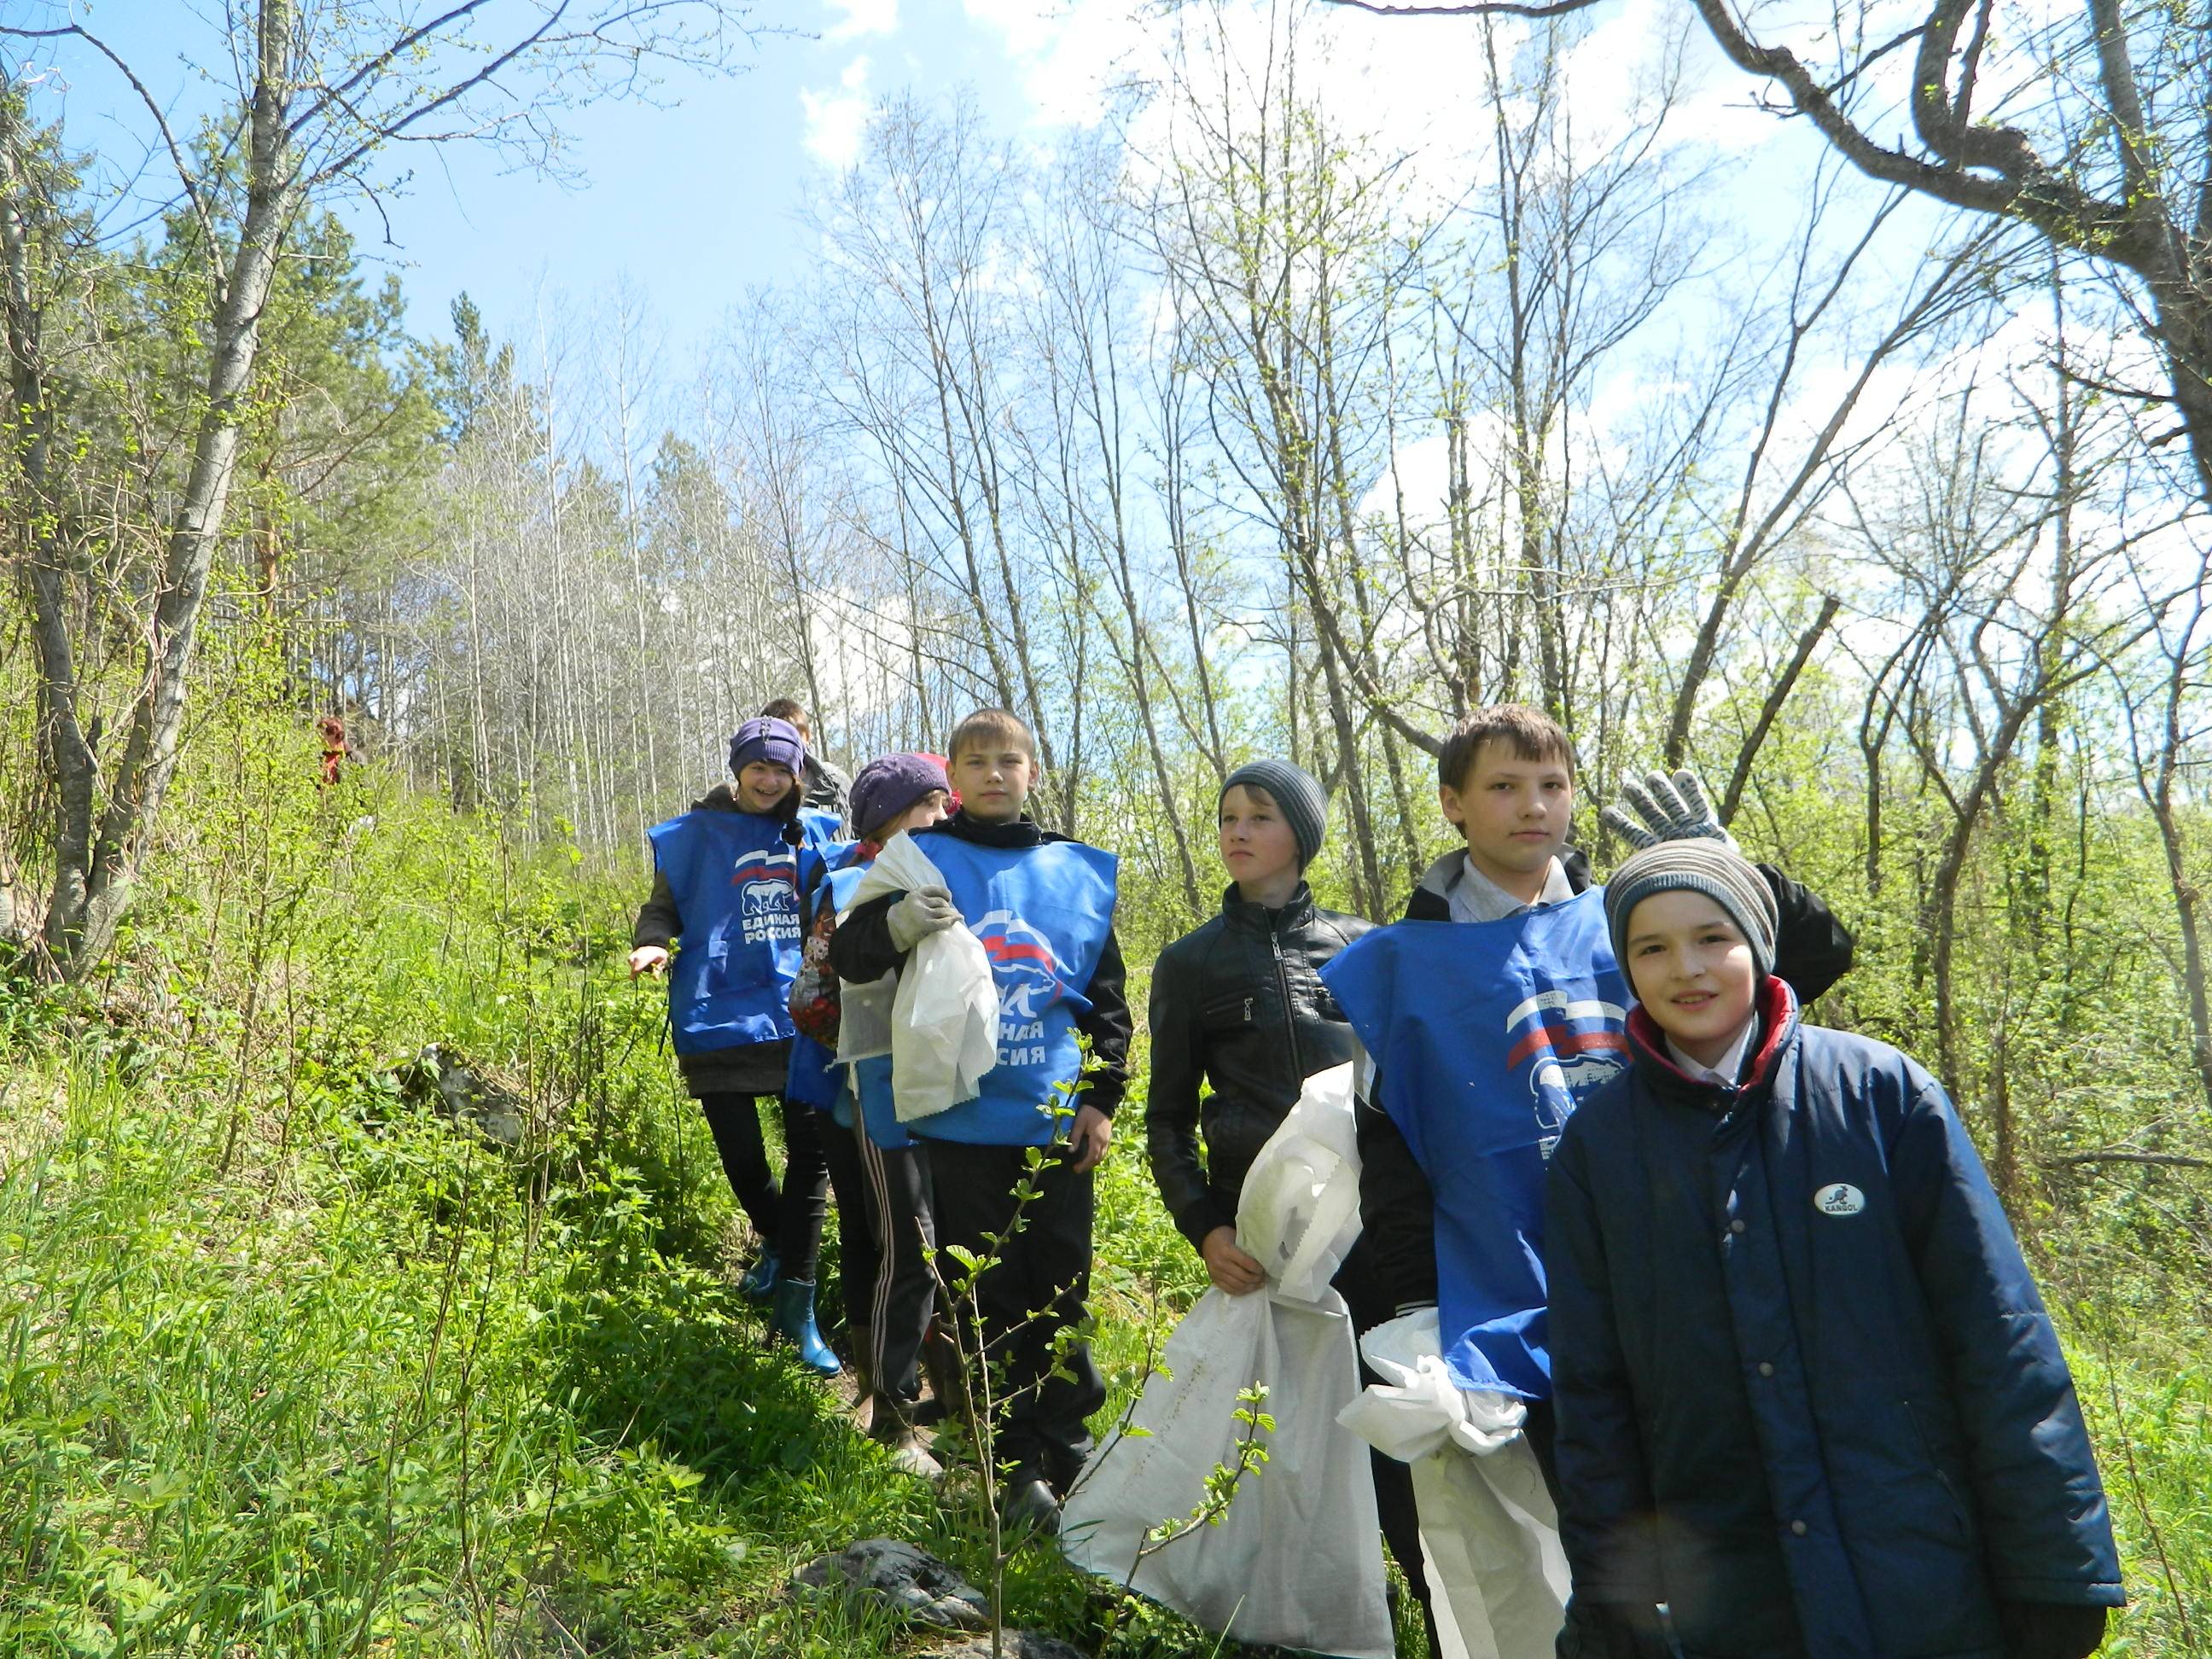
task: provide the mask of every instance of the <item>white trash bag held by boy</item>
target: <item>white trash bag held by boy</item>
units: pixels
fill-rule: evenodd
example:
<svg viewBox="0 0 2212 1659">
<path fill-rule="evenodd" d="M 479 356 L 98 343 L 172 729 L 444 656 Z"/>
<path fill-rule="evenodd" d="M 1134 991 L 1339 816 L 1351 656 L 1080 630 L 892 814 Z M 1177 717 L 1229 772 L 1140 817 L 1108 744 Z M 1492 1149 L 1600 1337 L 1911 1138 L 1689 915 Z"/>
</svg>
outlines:
<svg viewBox="0 0 2212 1659">
<path fill-rule="evenodd" d="M 1462 1389 L 1442 1359 L 1438 1313 L 1425 1308 L 1372 1328 L 1361 1340 L 1360 1351 L 1383 1382 L 1370 1385 L 1339 1414 L 1341 1425 L 1376 1449 L 1411 1466 L 1440 1653 L 1443 1659 L 1551 1659 L 1570 1589 L 1556 1509 L 1522 1428 L 1525 1402 L 1499 1391 Z"/>
<path fill-rule="evenodd" d="M 977 1097 L 981 1078 L 996 1064 L 1000 1005 L 991 965 L 981 944 L 963 923 L 957 922 L 916 942 L 898 978 L 890 1012 L 888 1048 L 851 1053 L 841 1041 L 838 1059 L 847 1062 L 888 1051 L 894 1060 L 894 1112 L 902 1123 L 932 1115 Z M 855 888 L 848 910 L 887 894 L 945 893 L 945 876 L 908 834 L 902 831 L 886 844 Z"/>
<path fill-rule="evenodd" d="M 1352 1067 L 1346 1064 L 1307 1079 L 1299 1101 L 1254 1159 L 1238 1201 L 1237 1244 L 1267 1267 L 1267 1289 L 1242 1297 L 1210 1288 L 1172 1334 L 1133 1413 L 1139 1433 L 1108 1439 L 1065 1503 L 1063 1551 L 1073 1564 L 1127 1585 L 1206 1628 L 1243 1643 L 1280 1645 L 1351 1659 L 1390 1659 L 1395 1651 L 1373 1486 L 1365 1444 L 1337 1426 L 1336 1416 L 1359 1392 L 1358 1364 L 1348 1311 L 1330 1281 L 1359 1233 Z M 1268 1390 L 1259 1407 L 1277 1425 L 1257 1437 L 1268 1461 L 1244 1474 L 1218 1522 L 1195 1527 L 1138 1559 L 1162 1523 L 1183 1523 L 1206 1498 L 1206 1477 L 1218 1467 L 1235 1468 L 1248 1427 L 1237 1419 L 1240 1392 L 1258 1382 Z"/>
</svg>

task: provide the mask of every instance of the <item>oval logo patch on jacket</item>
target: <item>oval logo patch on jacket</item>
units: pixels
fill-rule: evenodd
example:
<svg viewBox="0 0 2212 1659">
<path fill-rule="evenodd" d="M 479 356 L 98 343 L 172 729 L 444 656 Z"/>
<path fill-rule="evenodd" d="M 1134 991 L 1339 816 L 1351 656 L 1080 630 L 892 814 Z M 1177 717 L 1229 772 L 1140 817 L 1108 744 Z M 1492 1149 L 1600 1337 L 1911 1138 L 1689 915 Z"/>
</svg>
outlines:
<svg viewBox="0 0 2212 1659">
<path fill-rule="evenodd" d="M 1814 1194 L 1814 1206 L 1824 1214 L 1839 1217 L 1858 1214 L 1865 1206 L 1865 1197 L 1859 1188 L 1846 1183 L 1836 1183 L 1822 1187 Z"/>
</svg>

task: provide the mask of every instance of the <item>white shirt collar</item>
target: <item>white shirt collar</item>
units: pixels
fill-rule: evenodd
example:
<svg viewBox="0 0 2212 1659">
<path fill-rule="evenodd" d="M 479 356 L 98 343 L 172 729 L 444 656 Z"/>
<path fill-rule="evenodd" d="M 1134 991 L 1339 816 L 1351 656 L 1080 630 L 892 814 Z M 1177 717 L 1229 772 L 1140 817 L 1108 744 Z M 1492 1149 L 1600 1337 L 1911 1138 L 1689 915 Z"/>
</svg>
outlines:
<svg viewBox="0 0 2212 1659">
<path fill-rule="evenodd" d="M 1668 1055 L 1680 1069 L 1694 1080 L 1715 1083 L 1729 1090 L 1736 1087 L 1741 1080 L 1747 1048 L 1760 1023 L 1755 1008 L 1747 1017 L 1717 1062 L 1709 1066 L 1687 1056 L 1669 1036 L 1664 1041 Z"/>
<path fill-rule="evenodd" d="M 1545 905 L 1564 902 L 1575 896 L 1560 860 L 1555 857 L 1550 862 L 1544 887 L 1534 906 L 1510 894 L 1481 872 L 1465 854 L 1461 855 L 1459 871 L 1448 885 L 1447 898 L 1454 922 L 1488 922 Z"/>
</svg>

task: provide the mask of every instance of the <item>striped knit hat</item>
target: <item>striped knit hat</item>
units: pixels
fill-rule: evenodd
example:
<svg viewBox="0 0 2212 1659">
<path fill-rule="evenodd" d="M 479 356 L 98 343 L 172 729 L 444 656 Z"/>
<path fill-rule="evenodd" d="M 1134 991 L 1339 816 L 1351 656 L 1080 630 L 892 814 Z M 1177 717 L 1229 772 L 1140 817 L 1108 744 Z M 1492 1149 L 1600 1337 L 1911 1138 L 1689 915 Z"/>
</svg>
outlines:
<svg viewBox="0 0 2212 1659">
<path fill-rule="evenodd" d="M 1606 910 L 1613 953 L 1626 975 L 1626 929 L 1637 906 L 1647 898 L 1671 890 L 1690 890 L 1709 897 L 1720 905 L 1750 945 L 1760 975 L 1772 973 L 1779 915 L 1774 893 L 1760 871 L 1720 840 L 1698 837 L 1659 842 L 1635 852 L 1617 868 L 1604 887 Z"/>
</svg>

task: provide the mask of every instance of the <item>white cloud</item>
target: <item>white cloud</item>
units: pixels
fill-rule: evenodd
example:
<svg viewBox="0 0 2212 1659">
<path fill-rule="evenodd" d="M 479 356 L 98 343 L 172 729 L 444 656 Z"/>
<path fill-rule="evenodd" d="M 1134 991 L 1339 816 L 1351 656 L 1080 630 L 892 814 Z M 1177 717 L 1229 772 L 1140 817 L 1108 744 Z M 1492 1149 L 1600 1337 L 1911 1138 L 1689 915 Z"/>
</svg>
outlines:
<svg viewBox="0 0 2212 1659">
<path fill-rule="evenodd" d="M 841 41 L 872 35 L 890 35 L 898 27 L 898 0 L 826 0 L 832 12 L 842 14 L 842 17 L 824 33 L 825 40 Z"/>
<path fill-rule="evenodd" d="M 831 167 L 841 170 L 849 167 L 858 160 L 872 103 L 867 87 L 872 64 L 866 54 L 855 57 L 841 74 L 838 90 L 800 89 L 799 97 L 805 116 L 804 145 L 810 153 Z"/>
<path fill-rule="evenodd" d="M 1664 81 L 1676 76 L 1662 139 L 1667 143 L 1694 143 L 1727 152 L 1757 148 L 1774 137 L 1781 125 L 1771 113 L 1757 106 L 1753 97 L 1761 83 L 1733 69 L 1693 17 L 1657 0 L 1630 0 L 1604 16 L 1566 52 L 1564 69 L 1578 137 L 1594 152 L 1626 138 L 1632 124 L 1647 118 Z"/>
<path fill-rule="evenodd" d="M 1006 58 L 1013 63 L 1036 118 L 1043 124 L 1091 125 L 1103 115 L 1105 91 L 1151 31 L 1128 0 L 963 0 L 967 17 L 1000 36 Z"/>
</svg>

